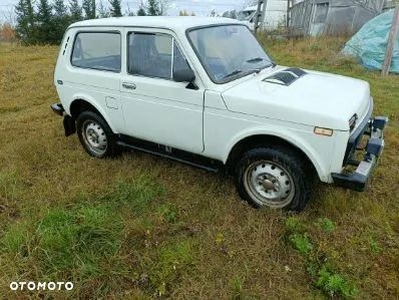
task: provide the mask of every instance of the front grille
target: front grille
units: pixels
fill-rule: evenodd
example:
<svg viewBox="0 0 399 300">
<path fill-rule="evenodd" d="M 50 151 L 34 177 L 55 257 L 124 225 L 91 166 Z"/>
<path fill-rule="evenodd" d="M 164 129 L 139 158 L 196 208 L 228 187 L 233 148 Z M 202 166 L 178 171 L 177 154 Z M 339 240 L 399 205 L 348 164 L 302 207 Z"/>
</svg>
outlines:
<svg viewBox="0 0 399 300">
<path fill-rule="evenodd" d="M 351 131 L 351 135 L 348 142 L 343 162 L 343 166 L 346 166 L 348 163 L 352 158 L 355 153 L 357 146 L 361 143 L 363 136 L 370 126 L 370 122 L 369 122 L 371 118 L 373 110 L 373 103 L 371 103 L 368 113 L 356 129 L 356 125 L 352 133 Z"/>
<path fill-rule="evenodd" d="M 356 125 L 356 122 L 358 118 L 358 115 L 356 114 L 354 114 L 349 121 L 349 125 L 350 131 L 351 132 L 355 129 Z"/>
<path fill-rule="evenodd" d="M 345 167 L 348 163 L 353 157 L 355 153 L 357 147 L 360 143 L 362 139 L 364 131 L 361 132 L 361 133 L 353 137 L 351 137 L 348 143 L 344 159 L 343 164 Z"/>
</svg>

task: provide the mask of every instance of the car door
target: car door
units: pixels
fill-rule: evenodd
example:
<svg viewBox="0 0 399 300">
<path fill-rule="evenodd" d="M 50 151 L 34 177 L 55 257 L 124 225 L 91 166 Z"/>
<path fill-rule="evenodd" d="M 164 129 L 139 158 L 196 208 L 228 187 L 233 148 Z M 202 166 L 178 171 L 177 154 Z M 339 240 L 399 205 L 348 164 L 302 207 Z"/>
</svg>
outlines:
<svg viewBox="0 0 399 300">
<path fill-rule="evenodd" d="M 174 82 L 173 77 L 173 70 L 182 69 L 189 67 L 187 60 L 172 33 L 163 30 L 149 31 L 126 29 L 125 35 L 126 39 L 127 61 L 126 73 L 122 77 L 120 88 L 123 114 L 125 122 L 125 134 L 137 138 L 195 153 L 200 153 L 204 150 L 202 129 L 203 103 L 204 87 L 190 85 L 186 82 Z"/>
</svg>

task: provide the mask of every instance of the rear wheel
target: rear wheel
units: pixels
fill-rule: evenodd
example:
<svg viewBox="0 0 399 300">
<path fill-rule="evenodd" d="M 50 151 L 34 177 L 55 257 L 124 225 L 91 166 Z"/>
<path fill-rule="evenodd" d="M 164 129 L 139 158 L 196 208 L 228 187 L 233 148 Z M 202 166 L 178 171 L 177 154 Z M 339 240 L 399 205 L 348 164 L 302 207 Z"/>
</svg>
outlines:
<svg viewBox="0 0 399 300">
<path fill-rule="evenodd" d="M 280 208 L 292 211 L 302 211 L 306 206 L 310 199 L 312 176 L 305 172 L 305 166 L 296 152 L 287 147 L 270 147 L 258 148 L 250 150 L 244 154 L 237 167 L 237 175 L 236 186 L 241 197 L 257 208 L 264 207 L 268 207 L 278 209 Z"/>
<path fill-rule="evenodd" d="M 88 154 L 94 157 L 100 158 L 104 158 L 113 156 L 117 154 L 117 150 L 116 139 L 114 134 L 104 119 L 98 114 L 94 112 L 90 111 L 84 111 L 78 116 L 77 121 L 77 131 L 79 139 L 82 145 Z"/>
</svg>

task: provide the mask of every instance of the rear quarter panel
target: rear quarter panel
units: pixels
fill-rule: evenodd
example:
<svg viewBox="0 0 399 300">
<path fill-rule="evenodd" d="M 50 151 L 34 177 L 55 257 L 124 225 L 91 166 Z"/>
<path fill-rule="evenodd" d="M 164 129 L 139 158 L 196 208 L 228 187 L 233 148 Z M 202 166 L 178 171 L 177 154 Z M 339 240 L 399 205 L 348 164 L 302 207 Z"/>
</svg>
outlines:
<svg viewBox="0 0 399 300">
<path fill-rule="evenodd" d="M 124 123 L 121 109 L 119 85 L 121 76 L 120 73 L 76 67 L 71 64 L 71 57 L 76 35 L 80 32 L 89 32 L 93 31 L 108 32 L 114 32 L 119 30 L 110 28 L 87 28 L 72 28 L 68 29 L 64 37 L 59 54 L 54 75 L 54 82 L 59 97 L 67 114 L 70 114 L 70 107 L 74 100 L 82 100 L 86 101 L 95 107 L 101 114 L 115 134 L 123 130 Z M 121 33 L 121 66 L 124 67 L 124 45 Z M 58 83 L 62 80 L 62 84 Z"/>
</svg>

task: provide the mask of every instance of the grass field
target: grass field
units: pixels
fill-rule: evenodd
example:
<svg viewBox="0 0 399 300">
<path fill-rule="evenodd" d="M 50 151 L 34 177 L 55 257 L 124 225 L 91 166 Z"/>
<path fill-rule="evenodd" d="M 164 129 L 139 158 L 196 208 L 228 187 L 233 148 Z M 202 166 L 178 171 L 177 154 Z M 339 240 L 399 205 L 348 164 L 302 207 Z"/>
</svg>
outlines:
<svg viewBox="0 0 399 300">
<path fill-rule="evenodd" d="M 235 191 L 232 179 L 145 154 L 129 152 L 114 160 L 98 160 L 90 158 L 82 149 L 76 136 L 64 138 L 61 119 L 51 112 L 49 105 L 59 100 L 51 83 L 58 47 L 28 47 L 0 44 L 0 298 L 103 298 L 132 299 L 166 298 L 179 299 L 321 299 L 326 298 L 399 299 L 399 76 L 382 77 L 376 72 L 370 72 L 337 54 L 344 41 L 339 39 L 272 41 L 264 39 L 262 43 L 279 64 L 297 66 L 347 75 L 367 80 L 371 83 L 376 113 L 388 115 L 391 121 L 386 133 L 386 149 L 366 192 L 358 193 L 323 185 L 318 186 L 309 208 L 301 215 L 289 216 L 279 211 L 255 210 L 241 202 Z M 9 284 L 14 281 L 73 281 L 73 291 L 10 291 Z"/>
</svg>

